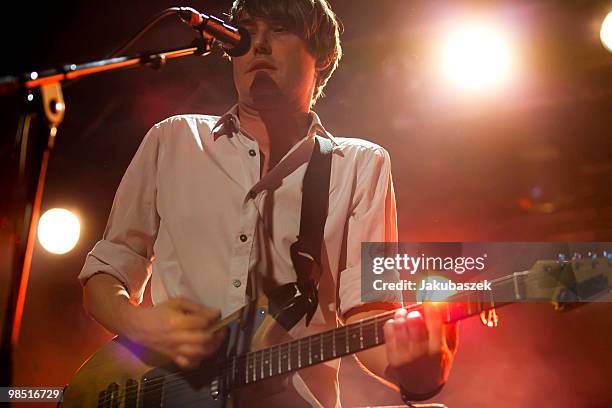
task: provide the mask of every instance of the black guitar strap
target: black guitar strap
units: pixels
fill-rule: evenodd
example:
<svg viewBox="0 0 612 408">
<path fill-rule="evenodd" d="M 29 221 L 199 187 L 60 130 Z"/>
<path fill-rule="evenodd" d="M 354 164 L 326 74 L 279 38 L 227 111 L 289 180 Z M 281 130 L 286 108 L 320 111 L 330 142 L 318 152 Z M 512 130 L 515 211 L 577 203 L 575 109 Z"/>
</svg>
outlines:
<svg viewBox="0 0 612 408">
<path fill-rule="evenodd" d="M 321 276 L 322 266 L 321 256 L 324 230 L 328 210 L 332 152 L 332 144 L 329 140 L 319 136 L 315 136 L 315 144 L 304 176 L 299 234 L 296 241 L 290 247 L 291 258 L 297 274 L 297 281 L 298 287 L 306 304 L 306 325 L 308 326 L 318 306 L 318 283 Z"/>
</svg>

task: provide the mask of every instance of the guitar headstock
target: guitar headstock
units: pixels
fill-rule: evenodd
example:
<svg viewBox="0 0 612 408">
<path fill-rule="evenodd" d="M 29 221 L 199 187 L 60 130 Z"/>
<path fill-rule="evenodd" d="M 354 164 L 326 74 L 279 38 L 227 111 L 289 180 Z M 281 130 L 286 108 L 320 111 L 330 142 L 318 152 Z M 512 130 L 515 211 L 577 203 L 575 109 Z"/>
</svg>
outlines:
<svg viewBox="0 0 612 408">
<path fill-rule="evenodd" d="M 575 253 L 570 257 L 560 254 L 557 260 L 539 260 L 530 269 L 523 287 L 529 299 L 551 301 L 557 310 L 563 310 L 569 305 L 574 303 L 591 301 L 600 296 L 610 292 L 612 288 L 612 253 L 605 252 L 601 255 L 590 252 L 586 255 Z"/>
</svg>

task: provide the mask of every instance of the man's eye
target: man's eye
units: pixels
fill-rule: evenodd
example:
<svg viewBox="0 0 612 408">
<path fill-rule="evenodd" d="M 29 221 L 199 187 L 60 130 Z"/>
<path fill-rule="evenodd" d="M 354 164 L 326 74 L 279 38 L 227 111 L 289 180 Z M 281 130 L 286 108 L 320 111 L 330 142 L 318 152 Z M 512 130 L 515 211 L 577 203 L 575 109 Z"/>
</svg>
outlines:
<svg viewBox="0 0 612 408">
<path fill-rule="evenodd" d="M 288 28 L 286 26 L 282 25 L 276 25 L 278 26 L 274 26 L 273 29 L 274 32 L 287 32 L 288 30 Z"/>
</svg>

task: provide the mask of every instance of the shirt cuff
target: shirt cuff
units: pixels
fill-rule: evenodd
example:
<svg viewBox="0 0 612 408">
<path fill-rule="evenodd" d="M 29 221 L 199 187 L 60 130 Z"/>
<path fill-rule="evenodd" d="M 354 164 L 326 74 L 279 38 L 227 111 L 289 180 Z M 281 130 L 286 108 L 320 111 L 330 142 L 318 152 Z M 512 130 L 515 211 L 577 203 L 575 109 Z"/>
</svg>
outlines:
<svg viewBox="0 0 612 408">
<path fill-rule="evenodd" d="M 123 245 L 119 245 L 108 241 L 102 240 L 97 243 L 92 251 L 87 255 L 84 266 L 78 276 L 81 285 L 84 286 L 89 278 L 98 273 L 106 273 L 118 279 L 124 286 L 128 292 L 131 300 L 140 303 L 142 302 L 145 288 L 151 273 L 151 261 L 135 253 Z"/>
<path fill-rule="evenodd" d="M 401 303 L 403 298 L 401 291 L 394 291 L 388 290 L 378 291 L 371 287 L 362 289 L 361 266 L 355 266 L 346 269 L 340 273 L 339 299 L 340 303 L 339 312 L 341 317 L 344 317 L 349 310 L 371 303 L 389 303 L 390 309 L 393 304 Z"/>
</svg>

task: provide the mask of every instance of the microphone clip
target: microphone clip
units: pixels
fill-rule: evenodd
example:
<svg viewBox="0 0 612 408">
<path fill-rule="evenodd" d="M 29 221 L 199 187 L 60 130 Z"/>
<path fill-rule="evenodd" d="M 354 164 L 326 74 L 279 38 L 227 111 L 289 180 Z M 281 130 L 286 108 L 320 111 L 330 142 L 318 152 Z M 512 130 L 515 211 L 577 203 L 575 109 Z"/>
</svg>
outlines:
<svg viewBox="0 0 612 408">
<path fill-rule="evenodd" d="M 251 40 L 249 32 L 243 27 L 239 26 L 235 27 L 212 15 L 201 13 L 194 9 L 189 7 L 179 7 L 177 13 L 181 20 L 200 33 L 203 39 L 211 46 L 216 43 L 223 49 L 225 53 L 233 57 L 238 57 L 247 53 L 250 47 Z"/>
</svg>

